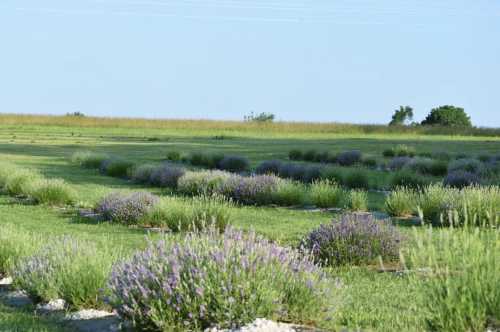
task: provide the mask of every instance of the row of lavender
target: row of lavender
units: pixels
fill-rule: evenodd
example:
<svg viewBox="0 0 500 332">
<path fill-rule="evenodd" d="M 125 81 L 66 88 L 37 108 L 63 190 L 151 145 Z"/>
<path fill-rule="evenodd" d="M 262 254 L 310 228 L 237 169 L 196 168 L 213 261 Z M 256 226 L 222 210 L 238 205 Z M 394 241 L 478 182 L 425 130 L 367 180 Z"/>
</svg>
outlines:
<svg viewBox="0 0 500 332">
<path fill-rule="evenodd" d="M 330 180 L 315 180 L 310 184 L 304 184 L 300 182 L 281 178 L 272 174 L 260 174 L 248 176 L 217 170 L 197 170 L 191 171 L 176 164 L 166 163 L 158 165 L 148 164 L 136 165 L 120 158 L 110 157 L 89 152 L 76 152 L 72 158 L 73 162 L 83 167 L 99 169 L 102 173 L 107 175 L 128 178 L 137 183 L 166 188 L 188 196 L 207 195 L 217 195 L 225 197 L 241 204 L 252 205 L 266 205 L 273 204 L 281 206 L 293 206 L 314 205 L 322 208 L 333 207 L 344 207 L 356 211 L 363 211 L 367 209 L 367 193 L 360 190 L 346 190 Z"/>
<path fill-rule="evenodd" d="M 115 309 L 123 319 L 132 323 L 138 330 L 159 331 L 167 329 L 197 331 L 212 327 L 225 328 L 243 325 L 259 317 L 291 322 L 320 325 L 333 316 L 333 307 L 329 300 L 338 285 L 322 267 L 350 264 L 360 265 L 373 263 L 379 256 L 388 261 L 398 258 L 402 237 L 394 227 L 369 215 L 344 215 L 340 220 L 322 226 L 305 237 L 299 249 L 279 246 L 251 232 L 246 233 L 230 228 L 221 233 L 217 228 L 209 228 L 202 232 L 191 232 L 181 239 L 164 236 L 160 241 L 150 242 L 146 249 L 133 253 L 127 253 L 102 243 L 95 243 L 66 236 L 48 239 L 21 231 L 13 225 L 5 224 L 0 235 L 0 274 L 12 276 L 15 287 L 24 290 L 37 301 L 46 301 L 62 297 L 71 309 L 94 308 Z"/>
</svg>

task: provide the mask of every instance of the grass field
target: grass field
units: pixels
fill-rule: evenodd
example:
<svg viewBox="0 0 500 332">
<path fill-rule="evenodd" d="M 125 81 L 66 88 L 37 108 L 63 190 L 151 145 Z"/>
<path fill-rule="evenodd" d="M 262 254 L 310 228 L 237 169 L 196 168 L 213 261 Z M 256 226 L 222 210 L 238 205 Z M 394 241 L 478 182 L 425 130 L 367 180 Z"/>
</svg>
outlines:
<svg viewBox="0 0 500 332">
<path fill-rule="evenodd" d="M 24 167 L 36 169 L 49 178 L 62 178 L 77 191 L 79 205 L 90 207 L 105 194 L 115 190 L 147 190 L 162 196 L 171 195 L 169 191 L 137 185 L 122 179 L 103 176 L 94 170 L 82 169 L 67 162 L 74 151 L 86 150 L 124 157 L 137 163 L 160 162 L 164 160 L 167 151 L 175 150 L 187 153 L 195 151 L 216 152 L 247 156 L 253 167 L 263 160 L 276 159 L 286 160 L 290 149 L 312 149 L 339 152 L 349 150 L 360 150 L 367 156 L 382 159 L 382 151 L 398 144 L 413 146 L 419 152 L 444 151 L 453 154 L 466 154 L 475 157 L 481 154 L 498 154 L 500 150 L 500 131 L 492 129 L 458 133 L 458 135 L 437 135 L 435 131 L 413 130 L 389 131 L 380 126 L 331 125 L 313 124 L 277 124 L 263 125 L 229 122 L 193 121 L 162 121 L 58 117 L 38 117 L 2 115 L 0 119 L 0 159 Z M 410 283 L 407 278 L 392 274 L 377 272 L 378 266 L 368 266 L 335 268 L 330 272 L 344 284 L 331 299 L 336 309 L 330 320 L 323 322 L 322 327 L 332 330 L 340 328 L 386 331 L 419 331 L 425 329 L 424 300 L 415 283 Z M 39 205 L 21 204 L 14 198 L 0 194 L 0 223 L 11 224 L 22 232 L 32 232 L 45 236 L 69 234 L 77 238 L 114 246 L 128 252 L 145 247 L 145 230 L 116 224 L 90 222 L 78 218 L 72 208 L 55 208 Z M 237 206 L 230 209 L 235 227 L 256 232 L 285 245 L 297 246 L 305 235 L 320 224 L 328 222 L 336 215 L 332 212 L 272 207 Z M 0 331 L 62 331 L 54 323 L 32 316 L 28 311 L 19 311 L 0 305 Z M 369 193 L 369 209 L 375 211 L 383 210 L 384 194 Z M 414 231 L 411 223 L 403 221 L 398 223 L 399 230 L 410 238 Z M 413 248 L 413 240 L 405 242 L 405 250 Z M 416 232 L 425 232 L 417 227 Z"/>
</svg>

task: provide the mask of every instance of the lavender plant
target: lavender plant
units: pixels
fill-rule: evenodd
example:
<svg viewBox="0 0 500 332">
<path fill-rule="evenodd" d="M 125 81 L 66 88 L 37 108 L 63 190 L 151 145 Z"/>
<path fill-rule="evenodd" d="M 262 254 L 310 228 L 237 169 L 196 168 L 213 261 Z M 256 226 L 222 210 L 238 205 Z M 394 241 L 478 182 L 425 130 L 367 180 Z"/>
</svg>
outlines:
<svg viewBox="0 0 500 332">
<path fill-rule="evenodd" d="M 35 182 L 30 185 L 29 195 L 35 202 L 40 204 L 57 205 L 70 205 L 75 203 L 77 199 L 77 195 L 75 190 L 69 185 L 61 179 L 43 179 Z"/>
<path fill-rule="evenodd" d="M 331 223 L 322 225 L 317 229 L 311 232 L 303 241 L 304 247 L 311 250 L 316 261 L 324 265 L 335 266 L 351 264 L 358 265 L 374 262 L 379 257 L 389 260 L 393 260 L 398 258 L 402 237 L 394 226 L 387 221 L 375 219 L 372 214 L 345 214 L 341 216 L 339 221 L 332 221 Z"/>
<path fill-rule="evenodd" d="M 221 192 L 224 196 L 229 197 L 240 203 L 247 204 L 267 204 L 271 202 L 273 193 L 276 191 L 280 179 L 275 176 L 267 175 L 258 175 L 249 177 L 245 177 L 237 175 L 233 175 L 225 180 L 221 188 Z"/>
<path fill-rule="evenodd" d="M 342 166 L 351 166 L 361 162 L 362 158 L 362 154 L 361 151 L 357 150 L 353 150 L 351 151 L 346 151 L 338 154 L 336 158 L 337 163 L 341 165 Z"/>
<path fill-rule="evenodd" d="M 222 171 L 214 170 L 208 171 L 188 172 L 179 178 L 177 187 L 178 191 L 184 194 L 190 195 L 194 195 L 205 194 L 210 195 L 216 193 L 220 193 L 220 189 L 222 185 L 232 174 Z"/>
<path fill-rule="evenodd" d="M 249 166 L 249 162 L 247 158 L 240 156 L 225 156 L 217 165 L 219 169 L 237 173 L 243 172 L 248 170 Z"/>
<path fill-rule="evenodd" d="M 345 193 L 343 189 L 336 183 L 328 180 L 320 180 L 312 183 L 310 187 L 310 192 L 309 192 L 312 203 L 318 207 L 321 208 L 340 207 L 344 198 Z"/>
<path fill-rule="evenodd" d="M 446 186 L 458 188 L 463 188 L 469 186 L 476 185 L 481 183 L 481 178 L 475 173 L 470 172 L 461 170 L 456 170 L 458 171 L 453 171 L 448 173 L 448 175 L 444 178 L 443 183 Z"/>
<path fill-rule="evenodd" d="M 95 208 L 96 212 L 101 213 L 105 219 L 115 222 L 127 224 L 132 224 L 136 223 L 153 207 L 158 203 L 159 199 L 155 196 L 146 192 L 138 192 L 130 194 L 124 194 L 116 192 L 106 196 L 97 203 Z"/>
<path fill-rule="evenodd" d="M 130 170 L 130 174 L 128 174 L 129 178 L 136 183 L 145 184 L 149 184 L 151 180 L 151 176 L 153 172 L 156 168 L 158 166 L 151 164 L 142 164 Z"/>
<path fill-rule="evenodd" d="M 176 189 L 178 184 L 179 179 L 186 173 L 185 169 L 168 163 L 164 163 L 164 164 L 157 167 L 152 171 L 150 178 L 150 182 L 156 186 L 165 187 L 173 189 Z"/>
<path fill-rule="evenodd" d="M 268 160 L 261 162 L 257 167 L 255 172 L 256 174 L 265 175 L 279 175 L 280 173 L 280 168 L 282 167 L 283 163 L 282 161 L 278 160 Z"/>
<path fill-rule="evenodd" d="M 191 233 L 179 242 L 175 243 L 166 238 L 155 244 L 151 243 L 147 249 L 134 255 L 131 259 L 119 263 L 114 266 L 109 283 L 111 291 L 111 303 L 122 317 L 131 321 L 136 328 L 149 331 L 180 330 L 203 330 L 210 327 L 227 328 L 244 325 L 258 317 L 262 317 L 297 322 L 322 320 L 326 307 L 327 290 L 324 286 L 325 276 L 308 255 L 302 255 L 294 250 L 278 246 L 252 233 L 247 234 L 228 228 L 222 235 L 213 229 L 203 233 Z"/>
</svg>

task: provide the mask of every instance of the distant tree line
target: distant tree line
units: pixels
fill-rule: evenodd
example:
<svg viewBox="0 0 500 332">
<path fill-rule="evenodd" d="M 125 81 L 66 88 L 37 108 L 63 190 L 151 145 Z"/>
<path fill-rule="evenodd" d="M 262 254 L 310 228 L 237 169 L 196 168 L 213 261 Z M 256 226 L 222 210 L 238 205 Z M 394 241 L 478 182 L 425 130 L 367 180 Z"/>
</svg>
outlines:
<svg viewBox="0 0 500 332">
<path fill-rule="evenodd" d="M 460 127 L 473 127 L 470 118 L 464 110 L 463 108 L 450 105 L 444 105 L 433 109 L 421 123 L 411 122 L 413 119 L 413 109 L 409 106 L 401 106 L 397 111 L 396 109 L 389 124 L 391 126 L 419 125 L 428 126 Z"/>
</svg>

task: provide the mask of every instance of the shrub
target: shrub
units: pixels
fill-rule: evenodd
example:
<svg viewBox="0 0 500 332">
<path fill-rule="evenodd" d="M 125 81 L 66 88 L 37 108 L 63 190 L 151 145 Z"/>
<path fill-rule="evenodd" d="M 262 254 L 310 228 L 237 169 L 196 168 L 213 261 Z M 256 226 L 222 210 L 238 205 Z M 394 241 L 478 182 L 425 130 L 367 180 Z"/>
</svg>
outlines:
<svg viewBox="0 0 500 332">
<path fill-rule="evenodd" d="M 389 194 L 386 198 L 384 206 L 384 210 L 391 216 L 401 217 L 405 217 L 410 216 L 416 212 L 417 193 L 412 189 L 407 188 L 403 187 L 398 187 Z"/>
<path fill-rule="evenodd" d="M 360 265 L 374 262 L 380 255 L 383 259 L 394 260 L 398 258 L 400 246 L 401 237 L 396 228 L 386 221 L 377 220 L 370 214 L 345 214 L 341 216 L 339 221 L 333 221 L 329 224 L 323 225 L 309 234 L 303 242 L 304 246 L 311 251 L 316 261 L 324 265 L 335 266 L 351 264 Z"/>
<path fill-rule="evenodd" d="M 127 175 L 134 181 L 134 182 L 144 184 L 149 184 L 151 180 L 151 176 L 154 170 L 158 167 L 157 165 L 149 164 L 143 164 L 136 167 L 130 169 L 130 174 Z"/>
<path fill-rule="evenodd" d="M 411 163 L 413 159 L 409 157 L 395 157 L 389 162 L 388 167 L 389 169 L 393 171 L 402 169 L 406 166 Z"/>
<path fill-rule="evenodd" d="M 288 156 L 290 160 L 298 161 L 303 159 L 303 155 L 302 151 L 295 149 L 294 150 L 290 150 Z"/>
<path fill-rule="evenodd" d="M 479 161 L 483 162 L 484 163 L 491 162 L 489 161 L 493 160 L 493 156 L 486 154 L 482 154 L 477 157 Z"/>
<path fill-rule="evenodd" d="M 312 162 L 313 161 L 314 161 L 316 157 L 317 151 L 313 149 L 309 150 L 308 150 L 303 153 L 303 160 Z"/>
<path fill-rule="evenodd" d="M 399 157 L 414 157 L 416 153 L 416 152 L 415 148 L 407 146 L 408 145 L 403 144 L 399 144 L 393 148 L 394 156 Z"/>
<path fill-rule="evenodd" d="M 166 159 L 173 162 L 177 162 L 181 160 L 181 153 L 178 151 L 168 151 L 166 155 Z"/>
<path fill-rule="evenodd" d="M 14 281 L 16 286 L 26 291 L 33 297 L 47 301 L 59 298 L 64 299 L 69 305 L 79 308 L 98 307 L 103 305 L 100 296 L 101 290 L 106 284 L 113 262 L 116 258 L 116 247 L 112 250 L 98 249 L 91 243 L 68 237 L 62 237 L 51 241 L 33 255 L 20 260 L 16 265 L 13 276 Z"/>
<path fill-rule="evenodd" d="M 451 172 L 444 178 L 443 183 L 446 186 L 458 188 L 462 188 L 473 185 L 480 184 L 481 180 L 477 174 L 461 170 Z"/>
<path fill-rule="evenodd" d="M 0 279 L 5 275 L 12 275 L 13 270 L 16 263 L 23 258 L 32 255 L 38 248 L 44 239 L 23 229 L 22 230 L 12 224 L 2 223 L 2 230 L 0 233 Z"/>
<path fill-rule="evenodd" d="M 325 151 L 321 152 L 318 152 L 315 156 L 314 161 L 319 162 L 326 163 L 331 161 L 331 157 L 329 152 Z"/>
<path fill-rule="evenodd" d="M 347 188 L 356 189 L 368 189 L 369 187 L 369 178 L 365 170 L 359 169 L 358 169 L 348 172 L 344 179 L 343 183 Z"/>
<path fill-rule="evenodd" d="M 368 198 L 367 193 L 366 191 L 358 190 L 350 190 L 347 196 L 347 202 L 346 206 L 349 210 L 357 212 L 362 212 L 367 211 L 368 207 Z"/>
<path fill-rule="evenodd" d="M 365 158 L 362 160 L 362 164 L 367 167 L 372 168 L 376 168 L 377 166 L 377 160 L 373 158 Z"/>
<path fill-rule="evenodd" d="M 105 219 L 115 222 L 127 224 L 135 224 L 154 206 L 159 202 L 158 198 L 150 193 L 144 192 L 138 192 L 130 194 L 124 194 L 116 192 L 106 196 L 97 203 L 95 209 L 97 212 L 102 214 Z"/>
<path fill-rule="evenodd" d="M 304 205 L 305 195 L 306 189 L 304 185 L 298 182 L 291 181 L 287 180 L 279 180 L 276 188 L 272 196 L 272 202 L 278 205 L 284 206 Z"/>
<path fill-rule="evenodd" d="M 210 171 L 188 172 L 178 179 L 178 184 L 177 188 L 180 192 L 188 195 L 192 195 L 205 194 L 209 195 L 220 192 L 221 185 L 232 175 L 229 173 L 217 170 L 212 170 Z"/>
<path fill-rule="evenodd" d="M 458 171 L 462 171 L 472 173 L 479 175 L 484 172 L 484 165 L 479 161 L 475 159 L 459 159 L 451 162 L 448 167 L 448 172 L 450 173 Z"/>
<path fill-rule="evenodd" d="M 362 158 L 362 154 L 361 151 L 355 150 L 351 150 L 353 151 L 347 151 L 340 153 L 336 156 L 336 162 L 342 166 L 351 166 L 361 162 Z"/>
<path fill-rule="evenodd" d="M 321 170 L 321 174 L 320 178 L 332 181 L 337 183 L 340 184 L 344 183 L 344 173 L 342 169 L 337 167 L 326 167 Z"/>
<path fill-rule="evenodd" d="M 391 158 L 395 156 L 395 153 L 393 149 L 391 148 L 392 149 L 387 149 L 383 150 L 383 153 L 382 153 L 384 157 Z"/>
<path fill-rule="evenodd" d="M 305 171 L 301 179 L 299 179 L 303 182 L 308 183 L 314 182 L 313 181 L 321 178 L 321 168 L 316 166 L 307 166 L 306 168 L 305 166 Z"/>
<path fill-rule="evenodd" d="M 71 162 L 75 164 L 79 165 L 84 168 L 95 169 L 99 169 L 104 160 L 109 159 L 109 158 L 106 154 L 87 151 L 76 151 L 71 157 Z"/>
<path fill-rule="evenodd" d="M 243 325 L 259 317 L 264 317 L 295 322 L 324 320 L 326 292 L 323 273 L 312 262 L 310 258 L 290 249 L 280 247 L 252 233 L 246 234 L 229 228 L 222 236 L 213 231 L 200 234 L 191 233 L 177 243 L 171 242 L 168 238 L 155 244 L 150 244 L 146 250 L 137 253 L 130 259 L 115 265 L 109 283 L 112 292 L 111 301 L 120 316 L 133 322 L 138 330 L 203 330 L 210 327 L 227 328 Z"/>
<path fill-rule="evenodd" d="M 256 170 L 256 174 L 279 175 L 283 162 L 278 160 L 268 160 L 262 162 L 257 166 Z"/>
<path fill-rule="evenodd" d="M 447 152 L 443 151 L 439 151 L 437 152 L 433 152 L 432 154 L 432 158 L 435 159 L 446 161 L 447 161 L 451 160 L 451 156 Z"/>
<path fill-rule="evenodd" d="M 10 195 L 18 195 L 27 196 L 30 194 L 30 190 L 33 183 L 40 180 L 43 177 L 37 172 L 32 170 L 26 169 L 16 169 L 18 170 L 13 170 L 13 172 L 9 174 L 6 180 L 4 188 Z"/>
<path fill-rule="evenodd" d="M 123 178 L 128 176 L 130 172 L 134 165 L 133 163 L 124 159 L 120 158 L 110 158 L 104 160 L 101 165 L 100 168 L 101 173 L 114 177 L 121 177 Z"/>
<path fill-rule="evenodd" d="M 235 172 L 237 173 L 247 171 L 249 167 L 249 162 L 247 158 L 240 156 L 225 156 L 218 164 L 219 169 L 231 172 Z"/>
<path fill-rule="evenodd" d="M 420 175 L 414 173 L 410 171 L 399 171 L 394 174 L 391 179 L 391 187 L 394 188 L 401 187 L 405 187 L 414 189 L 418 189 L 423 187 L 428 184 L 428 181 Z"/>
<path fill-rule="evenodd" d="M 429 174 L 433 176 L 442 176 L 446 175 L 448 166 L 448 162 L 443 160 L 434 160 L 430 165 Z"/>
<path fill-rule="evenodd" d="M 258 175 L 249 177 L 245 177 L 237 175 L 233 175 L 225 180 L 222 184 L 221 188 L 221 192 L 224 196 L 229 197 L 240 203 L 247 204 L 268 204 L 272 202 L 272 195 L 276 190 L 280 179 L 274 176 L 266 175 Z"/>
<path fill-rule="evenodd" d="M 224 159 L 224 155 L 219 153 L 208 154 L 197 152 L 192 152 L 188 158 L 188 159 L 191 164 L 195 166 L 200 166 L 212 169 L 217 168 L 219 167 L 219 163 Z"/>
<path fill-rule="evenodd" d="M 162 165 L 155 168 L 152 172 L 150 178 L 150 182 L 155 185 L 162 187 L 168 187 L 166 188 L 176 189 L 178 184 L 179 179 L 186 173 L 185 169 L 171 164 L 166 163 Z"/>
<path fill-rule="evenodd" d="M 336 183 L 328 180 L 319 180 L 312 183 L 310 187 L 310 197 L 313 204 L 320 208 L 340 207 L 345 194 L 343 189 Z"/>
<path fill-rule="evenodd" d="M 188 230 L 201 230 L 207 227 L 212 226 L 223 231 L 230 221 L 230 213 L 231 203 L 221 197 L 215 196 L 207 196 L 203 195 L 188 201 L 177 201 L 164 199 L 147 211 L 147 213 L 141 218 L 140 223 L 145 226 L 162 227 L 166 227 L 170 230 L 176 232 Z"/>
<path fill-rule="evenodd" d="M 302 165 L 290 163 L 283 163 L 279 169 L 279 176 L 285 178 L 293 179 L 294 180 L 303 182 L 308 183 L 321 177 L 321 168 L 316 166 L 312 166 Z"/>
<path fill-rule="evenodd" d="M 425 232 L 415 232 L 414 246 L 410 248 L 405 258 L 414 270 L 425 269 L 429 276 L 423 283 L 421 275 L 415 274 L 409 279 L 411 287 L 416 287 L 416 291 L 422 295 L 423 302 L 420 308 L 426 318 L 425 330 L 436 331 L 478 331 L 495 330 L 494 324 L 500 322 L 500 288 L 497 283 L 500 272 L 500 234 L 498 230 L 480 230 L 466 227 L 462 229 L 434 229 L 430 228 Z"/>
<path fill-rule="evenodd" d="M 8 180 L 16 170 L 15 166 L 9 163 L 1 162 L 0 163 L 0 190 L 4 190 Z"/>
<path fill-rule="evenodd" d="M 36 203 L 42 204 L 55 205 L 70 205 L 76 202 L 77 198 L 76 191 L 69 185 L 64 181 L 60 179 L 43 179 L 35 182 L 30 186 L 29 193 L 30 197 L 32 197 Z"/>
</svg>

